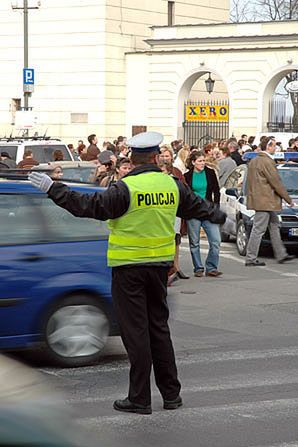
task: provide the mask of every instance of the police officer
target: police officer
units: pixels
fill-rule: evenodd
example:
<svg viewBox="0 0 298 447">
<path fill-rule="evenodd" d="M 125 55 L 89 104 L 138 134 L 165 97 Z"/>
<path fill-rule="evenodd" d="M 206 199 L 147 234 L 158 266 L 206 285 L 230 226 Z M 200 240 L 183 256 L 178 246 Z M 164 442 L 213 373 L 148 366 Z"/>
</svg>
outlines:
<svg viewBox="0 0 298 447">
<path fill-rule="evenodd" d="M 207 219 L 215 223 L 224 223 L 225 214 L 193 193 L 190 189 L 177 179 L 164 175 L 157 166 L 159 147 L 163 139 L 162 134 L 155 132 L 144 132 L 129 139 L 128 144 L 132 151 L 131 161 L 135 167 L 132 171 L 105 191 L 91 194 L 82 194 L 72 191 L 64 184 L 52 181 L 46 174 L 35 172 L 28 177 L 34 185 L 48 194 L 53 201 L 76 216 L 94 218 L 102 220 L 110 219 L 109 224 L 111 231 L 109 238 L 108 256 L 108 265 L 112 267 L 112 297 L 121 331 L 122 340 L 127 351 L 130 363 L 129 389 L 128 398 L 114 401 L 114 409 L 121 411 L 148 414 L 152 414 L 151 403 L 150 378 L 152 364 L 156 383 L 162 396 L 164 409 L 176 409 L 182 405 L 180 394 L 181 385 L 178 379 L 174 353 L 168 325 L 167 286 L 168 269 L 172 266 L 175 252 L 175 241 L 174 226 L 175 216 L 187 219 L 196 218 L 202 220 Z"/>
</svg>

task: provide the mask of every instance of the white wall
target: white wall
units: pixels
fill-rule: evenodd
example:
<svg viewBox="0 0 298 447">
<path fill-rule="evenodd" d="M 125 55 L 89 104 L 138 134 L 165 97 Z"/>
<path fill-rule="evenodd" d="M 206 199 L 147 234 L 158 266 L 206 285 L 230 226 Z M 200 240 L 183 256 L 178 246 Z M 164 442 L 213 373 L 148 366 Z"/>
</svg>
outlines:
<svg viewBox="0 0 298 447">
<path fill-rule="evenodd" d="M 102 139 L 113 139 L 121 134 L 130 132 L 126 117 L 126 84 L 131 82 L 126 76 L 125 52 L 148 49 L 144 39 L 151 37 L 151 25 L 167 25 L 167 0 L 41 0 L 40 10 L 29 10 L 29 66 L 35 69 L 35 90 L 29 101 L 39 119 L 38 132 L 43 133 L 48 128 L 48 135 L 62 138 L 69 142 L 76 143 L 78 138 L 86 140 L 88 134 L 95 133 Z M 22 72 L 23 64 L 23 15 L 21 11 L 12 11 L 11 0 L 0 0 L 0 135 L 10 134 L 12 117 L 10 106 L 12 98 L 23 98 Z M 220 21 L 228 18 L 228 0 L 210 0 L 207 6 L 205 0 L 176 0 L 175 18 L 176 24 Z M 88 116 L 87 122 L 71 123 L 72 113 L 82 113 L 83 117 Z M 143 93 L 139 101 L 147 101 Z M 141 70 L 143 78 L 145 73 Z"/>
<path fill-rule="evenodd" d="M 268 100 L 278 82 L 285 73 L 297 69 L 298 53 L 298 38 L 296 33 L 298 22 L 293 21 L 285 23 L 250 24 L 229 24 L 225 25 L 166 28 L 156 28 L 151 43 L 151 50 L 145 55 L 133 54 L 127 61 L 128 69 L 133 62 L 137 74 L 138 57 L 140 67 L 147 56 L 148 63 L 149 78 L 144 80 L 142 86 L 138 85 L 138 91 L 143 89 L 148 91 L 148 114 L 147 124 L 151 130 L 161 130 L 169 142 L 180 135 L 183 118 L 183 103 L 192 95 L 191 88 L 197 88 L 202 81 L 197 81 L 198 77 L 210 71 L 215 79 L 221 79 L 220 89 L 226 90 L 223 99 L 230 98 L 230 133 L 239 136 L 243 133 L 253 135 L 258 131 L 265 131 L 268 113 Z M 131 88 L 128 94 L 129 113 L 137 104 L 137 98 Z M 213 98 L 206 93 L 207 100 Z M 134 86 L 133 79 L 129 85 Z"/>
</svg>

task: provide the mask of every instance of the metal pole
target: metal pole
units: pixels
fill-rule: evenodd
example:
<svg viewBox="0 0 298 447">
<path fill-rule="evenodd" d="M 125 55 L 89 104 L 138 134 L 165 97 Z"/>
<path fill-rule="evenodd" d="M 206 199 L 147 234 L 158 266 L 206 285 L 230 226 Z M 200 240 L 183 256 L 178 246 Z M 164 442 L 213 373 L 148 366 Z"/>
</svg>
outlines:
<svg viewBox="0 0 298 447">
<path fill-rule="evenodd" d="M 23 4 L 24 22 L 24 68 L 28 68 L 28 0 L 23 0 Z M 24 92 L 24 110 L 28 110 L 29 96 L 29 92 Z"/>
</svg>

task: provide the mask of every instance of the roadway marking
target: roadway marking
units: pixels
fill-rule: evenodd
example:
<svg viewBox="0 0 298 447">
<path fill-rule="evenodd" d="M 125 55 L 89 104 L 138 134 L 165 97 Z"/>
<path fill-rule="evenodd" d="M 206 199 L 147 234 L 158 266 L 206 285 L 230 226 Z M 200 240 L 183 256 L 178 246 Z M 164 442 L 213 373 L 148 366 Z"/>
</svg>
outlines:
<svg viewBox="0 0 298 447">
<path fill-rule="evenodd" d="M 115 415 L 92 417 L 80 417 L 77 421 L 85 425 L 108 424 L 122 426 L 126 434 L 129 432 L 134 433 L 137 427 L 139 429 L 141 423 L 146 419 L 146 423 L 156 429 L 164 430 L 165 423 L 177 427 L 177 424 L 181 424 L 181 418 L 185 418 L 189 421 L 199 421 L 204 427 L 209 426 L 216 426 L 217 423 L 222 424 L 230 424 L 232 420 L 234 424 L 240 423 L 242 418 L 249 418 L 260 421 L 277 420 L 280 422 L 287 419 L 291 413 L 293 419 L 297 417 L 298 409 L 298 398 L 289 399 L 265 400 L 235 404 L 229 404 L 214 406 L 195 407 L 193 408 L 184 406 L 176 411 L 167 412 L 163 410 L 153 411 L 152 415 L 145 417 L 143 415 L 126 413 L 121 415 Z M 297 447 L 296 441 L 292 443 L 271 444 L 271 447 L 284 447 L 286 446 Z M 260 447 L 270 447 L 270 445 L 258 446 Z"/>
<path fill-rule="evenodd" d="M 221 352 L 204 352 L 187 355 L 187 357 L 181 358 L 181 354 L 178 353 L 176 357 L 177 364 L 181 365 L 200 364 L 207 364 L 219 362 L 255 360 L 280 358 L 281 357 L 298 357 L 298 346 L 287 348 L 277 348 L 261 350 L 244 350 Z M 121 362 L 114 362 L 107 365 L 96 365 L 89 367 L 70 369 L 64 369 L 58 372 L 53 372 L 52 369 L 41 369 L 39 370 L 49 375 L 62 376 L 79 376 L 83 374 L 95 374 L 116 371 L 129 370 L 128 360 L 124 360 Z"/>
</svg>

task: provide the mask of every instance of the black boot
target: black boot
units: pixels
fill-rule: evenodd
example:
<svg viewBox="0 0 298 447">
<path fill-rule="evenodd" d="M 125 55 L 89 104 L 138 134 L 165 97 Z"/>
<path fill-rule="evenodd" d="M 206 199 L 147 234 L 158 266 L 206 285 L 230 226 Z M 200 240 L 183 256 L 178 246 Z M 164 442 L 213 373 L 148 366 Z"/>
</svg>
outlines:
<svg viewBox="0 0 298 447">
<path fill-rule="evenodd" d="M 116 400 L 113 405 L 114 409 L 119 411 L 135 413 L 144 414 L 152 414 L 152 410 L 151 405 L 147 405 L 147 406 L 139 404 L 132 403 L 128 398 L 126 398 L 122 400 Z"/>
<path fill-rule="evenodd" d="M 178 408 L 179 407 L 183 405 L 182 399 L 181 398 L 179 394 L 178 397 L 176 399 L 172 400 L 164 400 L 164 404 L 163 408 L 169 410 L 173 410 Z"/>
</svg>

